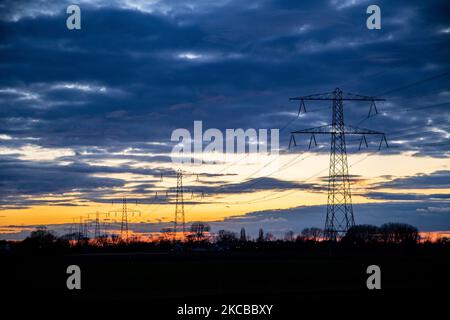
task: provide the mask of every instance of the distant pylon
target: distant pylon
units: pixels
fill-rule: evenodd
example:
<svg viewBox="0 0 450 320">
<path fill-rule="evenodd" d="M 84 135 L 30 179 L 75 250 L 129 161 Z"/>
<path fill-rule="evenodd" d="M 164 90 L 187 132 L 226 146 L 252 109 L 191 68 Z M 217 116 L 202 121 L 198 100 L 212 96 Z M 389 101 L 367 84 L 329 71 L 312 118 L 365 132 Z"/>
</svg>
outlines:
<svg viewBox="0 0 450 320">
<path fill-rule="evenodd" d="M 125 197 L 124 197 L 122 201 L 122 209 L 121 226 L 121 230 L 120 235 L 121 239 L 128 239 L 128 220 L 127 201 Z"/>
<path fill-rule="evenodd" d="M 131 213 L 134 218 L 134 213 L 139 213 L 140 216 L 140 212 L 139 210 L 135 210 L 128 208 L 127 204 L 127 200 L 126 197 L 123 197 L 122 202 L 122 209 L 116 210 L 111 210 L 107 213 L 108 217 L 112 212 L 116 217 L 118 213 L 120 216 L 121 214 L 121 225 L 120 236 L 121 240 L 128 240 L 129 229 L 128 226 L 128 215 Z M 106 230 L 105 233 L 106 235 Z"/>
<path fill-rule="evenodd" d="M 174 222 L 173 239 L 175 242 L 179 221 L 179 219 L 181 219 L 183 234 L 184 237 L 185 233 L 185 217 L 184 208 L 183 187 L 183 174 L 181 169 L 180 168 L 177 172 L 177 187 L 176 194 L 175 213 Z"/>
<path fill-rule="evenodd" d="M 94 222 L 94 238 L 97 239 L 99 238 L 101 234 L 100 227 L 99 213 L 97 210 L 96 214 L 96 218 Z"/>
<path fill-rule="evenodd" d="M 384 133 L 360 128 L 353 126 L 345 126 L 344 121 L 343 100 L 356 101 L 371 101 L 371 109 L 378 113 L 375 105 L 375 101 L 384 101 L 384 99 L 347 93 L 346 95 L 338 88 L 331 93 L 319 94 L 290 98 L 290 100 L 300 100 L 301 106 L 304 106 L 304 100 L 315 100 L 320 101 L 327 100 L 332 101 L 332 124 L 303 130 L 295 131 L 291 134 L 311 134 L 309 146 L 310 149 L 313 141 L 316 146 L 316 141 L 315 136 L 319 134 L 331 134 L 330 164 L 329 168 L 328 189 L 327 210 L 324 234 L 326 240 L 336 240 L 341 238 L 347 232 L 349 228 L 355 225 L 352 203 L 350 185 L 350 181 L 348 168 L 345 136 L 349 134 L 352 135 L 362 135 L 362 140 L 359 147 L 361 148 L 362 142 L 367 146 L 366 135 L 377 135 L 381 136 L 380 149 L 383 142 L 387 143 Z M 291 140 L 293 139 L 295 145 L 295 139 L 292 135 Z M 306 108 L 302 109 L 306 112 Z"/>
<path fill-rule="evenodd" d="M 80 216 L 78 232 L 78 239 L 77 239 L 78 241 L 83 239 L 84 237 L 85 239 L 84 231 L 85 233 L 85 229 L 83 225 L 83 220 L 81 216 Z"/>
<path fill-rule="evenodd" d="M 103 224 L 104 234 L 105 237 L 108 237 L 108 222 L 105 221 Z"/>
<path fill-rule="evenodd" d="M 247 241 L 246 231 L 244 227 L 242 227 L 240 233 L 240 241 L 245 242 Z"/>
<path fill-rule="evenodd" d="M 72 237 L 73 239 L 73 234 L 76 226 L 75 223 L 75 218 L 73 218 L 73 222 L 70 224 L 69 233 L 70 235 L 71 233 Z"/>
</svg>

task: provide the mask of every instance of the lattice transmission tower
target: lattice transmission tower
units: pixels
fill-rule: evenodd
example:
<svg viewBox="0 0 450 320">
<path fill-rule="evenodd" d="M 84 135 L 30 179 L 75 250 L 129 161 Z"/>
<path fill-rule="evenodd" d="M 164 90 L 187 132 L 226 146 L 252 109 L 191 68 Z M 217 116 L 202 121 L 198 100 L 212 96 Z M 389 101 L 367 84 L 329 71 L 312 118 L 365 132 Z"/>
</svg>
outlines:
<svg viewBox="0 0 450 320">
<path fill-rule="evenodd" d="M 174 242 L 176 240 L 176 236 L 178 229 L 179 219 L 181 219 L 182 228 L 183 236 L 185 235 L 185 223 L 184 202 L 183 179 L 183 173 L 181 169 L 180 168 L 177 172 L 177 184 L 176 195 L 175 210 L 174 223 L 173 238 Z"/>
<path fill-rule="evenodd" d="M 85 240 L 89 238 L 89 236 L 88 223 L 80 216 L 79 220 L 77 237 L 77 241 Z"/>
<path fill-rule="evenodd" d="M 388 146 L 386 138 L 384 133 L 348 125 L 344 124 L 344 106 L 343 101 L 370 101 L 371 103 L 368 117 L 374 114 L 379 113 L 374 102 L 386 100 L 379 98 L 342 92 L 338 87 L 333 92 L 329 93 L 295 97 L 289 100 L 300 100 L 299 114 L 306 111 L 305 101 L 332 101 L 332 123 L 328 125 L 291 132 L 291 139 L 296 145 L 295 138 L 295 134 L 310 134 L 309 149 L 313 143 L 317 145 L 315 135 L 322 134 L 331 134 L 331 143 L 329 169 L 327 209 L 324 236 L 328 240 L 336 240 L 341 238 L 347 231 L 351 227 L 355 225 L 351 195 L 350 181 L 347 158 L 346 145 L 346 135 L 361 135 L 359 149 L 363 143 L 367 147 L 366 135 L 376 135 L 381 136 L 379 147 L 380 150 L 383 142 Z"/>
<path fill-rule="evenodd" d="M 101 234 L 100 227 L 100 216 L 99 218 L 100 213 L 98 211 L 95 213 L 96 217 L 94 221 L 94 239 L 96 239 L 100 238 Z"/>
<path fill-rule="evenodd" d="M 120 210 L 110 210 L 108 213 L 109 216 L 112 212 L 113 213 L 117 216 L 117 214 L 121 215 L 121 221 L 120 226 L 121 224 L 120 233 L 120 239 L 123 241 L 127 241 L 129 236 L 128 218 L 131 213 L 134 217 L 135 212 L 136 213 L 140 215 L 142 213 L 138 210 L 129 209 L 127 205 L 127 201 L 126 197 L 123 197 L 122 202 L 122 209 Z"/>
<path fill-rule="evenodd" d="M 120 235 L 121 239 L 124 239 L 124 235 L 125 235 L 125 239 L 128 239 L 128 230 L 129 232 L 128 225 L 128 218 L 127 201 L 125 197 L 124 197 L 122 201 L 122 207 L 121 224 L 121 228 Z"/>
</svg>

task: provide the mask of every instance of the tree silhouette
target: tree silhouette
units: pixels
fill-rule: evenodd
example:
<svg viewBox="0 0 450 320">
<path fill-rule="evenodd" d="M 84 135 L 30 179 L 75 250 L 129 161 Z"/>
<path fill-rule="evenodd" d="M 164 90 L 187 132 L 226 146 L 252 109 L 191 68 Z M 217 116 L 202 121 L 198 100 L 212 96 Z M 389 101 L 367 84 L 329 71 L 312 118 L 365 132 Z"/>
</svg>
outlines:
<svg viewBox="0 0 450 320">
<path fill-rule="evenodd" d="M 288 231 L 285 233 L 284 240 L 289 242 L 294 241 L 294 233 L 291 229 L 290 231 Z"/>
<path fill-rule="evenodd" d="M 217 238 L 217 242 L 220 243 L 224 243 L 229 244 L 237 242 L 237 237 L 235 233 L 230 231 L 224 230 L 219 230 Z"/>
<path fill-rule="evenodd" d="M 260 242 L 264 242 L 265 240 L 264 235 L 264 231 L 261 227 L 259 230 L 257 241 Z"/>
<path fill-rule="evenodd" d="M 265 234 L 265 241 L 270 242 L 268 241 L 273 241 L 275 240 L 275 236 L 271 233 L 270 234 L 269 232 Z"/>
<path fill-rule="evenodd" d="M 310 227 L 312 228 L 307 228 L 303 229 L 301 233 L 305 240 L 308 240 L 316 242 L 317 241 L 322 237 L 323 233 L 324 232 L 320 229 L 315 227 Z"/>
<path fill-rule="evenodd" d="M 379 227 L 371 225 L 357 225 L 349 229 L 343 240 L 344 242 L 359 243 L 378 243 L 378 242 L 394 244 L 416 243 L 419 239 L 419 234 L 418 229 L 408 224 L 400 223 L 387 223 Z"/>
<path fill-rule="evenodd" d="M 380 240 L 381 231 L 379 227 L 371 225 L 355 225 L 348 230 L 346 234 L 342 240 L 345 242 L 358 243 L 374 243 Z"/>
<path fill-rule="evenodd" d="M 49 249 L 55 250 L 56 249 L 61 249 L 69 245 L 68 241 L 58 238 L 56 234 L 52 231 L 48 231 L 46 227 L 39 227 L 35 229 L 37 230 L 32 231 L 29 236 L 21 243 L 25 248 L 32 249 L 44 250 Z"/>
<path fill-rule="evenodd" d="M 403 223 L 385 223 L 380 228 L 381 240 L 386 243 L 416 243 L 419 239 L 419 233 L 417 228 L 411 225 Z"/>
<path fill-rule="evenodd" d="M 246 242 L 247 240 L 246 231 L 244 227 L 242 227 L 240 233 L 240 241 L 242 242 Z"/>
<path fill-rule="evenodd" d="M 208 224 L 202 223 L 193 223 L 190 229 L 193 235 L 197 241 L 199 241 L 203 240 L 205 236 L 205 232 L 209 232 L 210 231 L 210 227 Z"/>
</svg>

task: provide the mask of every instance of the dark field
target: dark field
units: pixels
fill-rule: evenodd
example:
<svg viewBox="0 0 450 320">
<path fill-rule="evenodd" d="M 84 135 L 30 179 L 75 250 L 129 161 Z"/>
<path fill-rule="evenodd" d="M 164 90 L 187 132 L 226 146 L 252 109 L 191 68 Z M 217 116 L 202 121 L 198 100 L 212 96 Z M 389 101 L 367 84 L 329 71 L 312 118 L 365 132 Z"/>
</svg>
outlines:
<svg viewBox="0 0 450 320">
<path fill-rule="evenodd" d="M 450 282 L 450 257 L 448 248 L 416 246 L 412 248 L 355 249 L 323 248 L 304 250 L 289 250 L 205 252 L 162 252 L 54 254 L 50 255 L 6 254 L 2 256 L 2 290 L 23 301 L 50 303 L 74 304 L 80 307 L 93 304 L 104 306 L 109 312 L 114 305 L 144 308 L 153 314 L 163 315 L 160 319 L 176 318 L 177 306 L 189 305 L 207 305 L 219 308 L 221 304 L 274 304 L 272 317 L 310 311 L 325 314 L 334 310 L 361 307 L 374 311 L 386 310 L 411 311 L 447 299 Z M 73 264 L 79 265 L 82 273 L 82 290 L 68 290 L 66 286 L 66 267 Z M 380 266 L 382 290 L 368 290 L 366 286 L 366 267 L 373 264 Z M 201 319 L 201 316 L 185 316 L 178 319 Z M 234 316 L 239 319 L 245 316 Z"/>
</svg>

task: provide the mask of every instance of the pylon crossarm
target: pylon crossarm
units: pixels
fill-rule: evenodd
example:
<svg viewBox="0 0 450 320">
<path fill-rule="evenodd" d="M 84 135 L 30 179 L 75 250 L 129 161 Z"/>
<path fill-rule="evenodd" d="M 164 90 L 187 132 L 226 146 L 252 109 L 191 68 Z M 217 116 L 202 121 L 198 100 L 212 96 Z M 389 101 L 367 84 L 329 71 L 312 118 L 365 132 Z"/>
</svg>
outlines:
<svg viewBox="0 0 450 320">
<path fill-rule="evenodd" d="M 351 125 L 347 125 L 343 127 L 345 128 L 345 134 L 359 134 L 366 135 L 370 134 L 375 135 L 384 135 L 384 133 L 368 129 L 356 127 Z"/>
<path fill-rule="evenodd" d="M 323 125 L 325 126 L 321 126 L 307 129 L 299 130 L 291 132 L 291 134 L 338 134 L 342 133 L 344 134 L 348 134 L 375 135 L 384 135 L 384 133 L 367 129 L 357 127 L 349 125 L 344 126 L 344 131 L 338 130 L 331 125 Z"/>
<path fill-rule="evenodd" d="M 291 132 L 292 135 L 297 134 L 328 134 L 332 133 L 333 129 L 332 125 L 326 125 L 322 126 L 311 128 L 300 130 L 295 131 Z"/>
<path fill-rule="evenodd" d="M 335 92 L 329 92 L 327 93 L 316 94 L 310 95 L 293 97 L 289 98 L 289 100 L 293 100 L 314 101 L 321 101 L 336 100 Z M 350 93 L 346 93 L 339 91 L 341 90 L 338 91 L 342 93 L 342 96 L 338 98 L 340 99 L 338 100 L 353 101 L 385 101 L 385 99 L 379 98 L 373 96 L 369 96 Z"/>
<path fill-rule="evenodd" d="M 289 100 L 328 100 L 333 97 L 332 92 L 328 92 L 328 93 L 315 94 L 303 96 L 301 96 L 289 98 Z"/>
<path fill-rule="evenodd" d="M 347 92 L 343 96 L 344 98 L 348 98 L 344 100 L 366 101 L 385 101 L 385 99 L 373 97 L 374 96 L 369 96 L 357 94 L 355 94 Z"/>
</svg>

